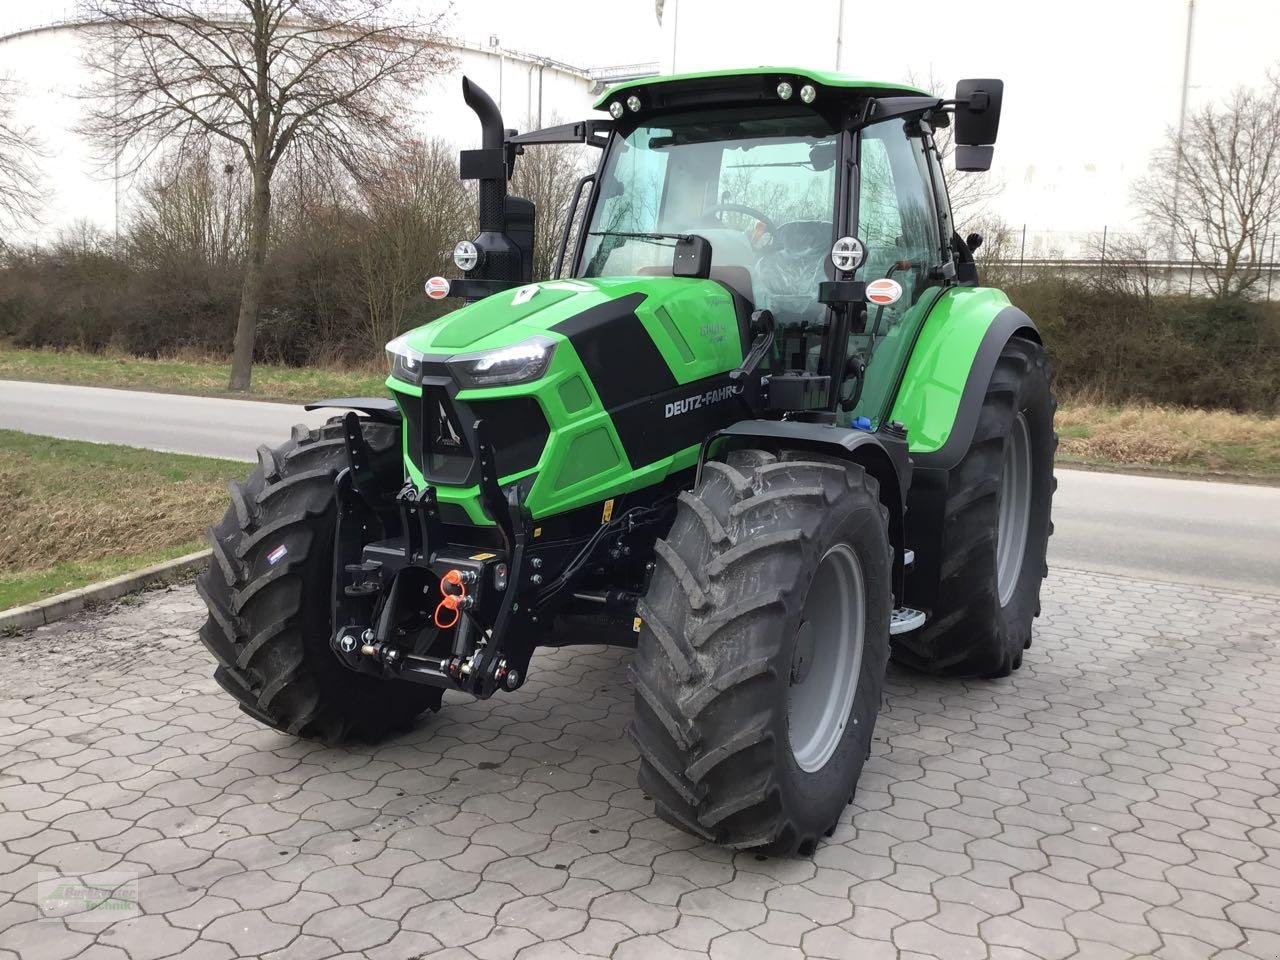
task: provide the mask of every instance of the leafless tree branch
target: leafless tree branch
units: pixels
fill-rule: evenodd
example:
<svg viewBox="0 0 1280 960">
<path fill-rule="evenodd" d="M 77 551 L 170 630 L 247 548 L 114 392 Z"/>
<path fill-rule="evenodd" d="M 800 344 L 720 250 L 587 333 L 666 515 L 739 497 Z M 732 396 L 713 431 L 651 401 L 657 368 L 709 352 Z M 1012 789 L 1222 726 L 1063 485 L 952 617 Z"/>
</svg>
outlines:
<svg viewBox="0 0 1280 960">
<path fill-rule="evenodd" d="M 17 121 L 15 103 L 19 89 L 15 80 L 0 76 L 0 224 L 14 227 L 28 225 L 37 221 L 44 196 L 41 179 L 37 165 L 42 149 L 33 129 Z"/>
<path fill-rule="evenodd" d="M 453 58 L 440 38 L 441 16 L 425 22 L 399 22 L 389 16 L 393 0 L 235 0 L 215 9 L 198 0 L 82 0 L 83 14 L 100 24 L 86 57 L 97 78 L 88 95 L 92 103 L 83 127 L 124 176 L 137 171 L 162 147 L 179 162 L 207 151 L 210 143 L 224 142 L 244 157 L 249 183 L 246 265 L 232 365 L 231 389 L 248 389 L 271 217 L 271 185 L 274 172 L 288 156 L 326 168 L 341 167 L 358 179 L 364 176 L 371 158 L 388 154 L 404 143 L 410 99 L 428 77 L 450 66 Z"/>
<path fill-rule="evenodd" d="M 1188 116 L 1181 139 L 1172 128 L 1151 160 L 1150 173 L 1135 184 L 1133 196 L 1152 230 L 1200 267 L 1212 292 L 1220 299 L 1249 293 L 1263 275 L 1264 246 L 1280 227 L 1280 74 L 1273 74 L 1263 90 L 1241 88 L 1222 102 L 1205 105 Z"/>
</svg>

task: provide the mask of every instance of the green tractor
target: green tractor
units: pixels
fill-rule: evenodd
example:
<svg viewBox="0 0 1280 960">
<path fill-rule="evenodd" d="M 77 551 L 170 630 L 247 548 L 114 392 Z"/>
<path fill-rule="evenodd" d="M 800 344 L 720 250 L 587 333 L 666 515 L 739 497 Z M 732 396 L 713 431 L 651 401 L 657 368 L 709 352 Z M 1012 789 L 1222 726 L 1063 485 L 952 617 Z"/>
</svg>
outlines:
<svg viewBox="0 0 1280 960">
<path fill-rule="evenodd" d="M 198 583 L 211 615 L 200 636 L 218 662 L 215 677 L 251 717 L 302 738 L 378 737 L 403 728 L 453 689 L 484 699 L 522 686 L 536 647 L 605 642 L 633 646 L 634 724 L 641 785 L 663 818 L 711 842 L 784 854 L 811 852 L 849 803 L 870 750 L 889 655 L 911 668 L 956 676 L 1003 677 L 1019 667 L 1038 611 L 1050 524 L 1055 401 L 1038 329 L 1000 290 L 980 287 L 972 253 L 982 238 L 954 229 L 934 132 L 951 124 L 959 170 L 989 169 L 1004 87 L 998 79 L 961 81 L 954 100 L 814 70 L 762 68 L 646 79 L 612 88 L 595 105 L 608 116 L 518 135 L 483 90 L 464 80 L 462 94 L 481 122 L 482 147 L 461 152 L 461 177 L 478 181 L 479 235 L 454 250 L 461 278 L 428 280 L 428 296 L 464 299 L 462 307 L 387 344 L 390 398 L 345 398 L 312 405 L 343 410 L 318 431 L 299 427 L 283 446 L 259 448 L 260 462 L 210 535 L 214 559 Z M 547 143 L 584 143 L 602 150 L 598 170 L 580 180 L 551 279 L 532 279 L 534 205 L 506 191 L 520 154 Z"/>
</svg>

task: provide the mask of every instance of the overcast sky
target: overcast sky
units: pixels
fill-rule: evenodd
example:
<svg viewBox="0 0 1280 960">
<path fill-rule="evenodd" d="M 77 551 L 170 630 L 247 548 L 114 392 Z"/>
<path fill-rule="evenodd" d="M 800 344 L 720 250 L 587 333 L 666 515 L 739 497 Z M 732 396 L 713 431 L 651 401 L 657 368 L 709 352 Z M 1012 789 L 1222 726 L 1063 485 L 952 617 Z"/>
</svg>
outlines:
<svg viewBox="0 0 1280 960">
<path fill-rule="evenodd" d="M 450 33 L 482 44 L 495 33 L 504 46 L 584 66 L 656 60 L 661 33 L 651 0 L 458 0 L 449 11 Z M 0 34 L 72 16 L 77 6 L 72 0 L 0 0 Z M 405 13 L 441 11 L 450 5 L 429 0 L 394 0 Z M 690 5 L 698 0 L 684 0 Z"/>
<path fill-rule="evenodd" d="M 458 0 L 450 15 L 449 33 L 480 44 L 495 34 L 503 46 L 587 67 L 649 61 L 684 70 L 767 64 L 835 68 L 837 32 L 843 36 L 843 70 L 869 79 L 935 81 L 950 89 L 960 77 L 1000 76 L 1007 83 L 1003 120 L 992 178 L 1004 186 L 994 211 L 1015 225 L 1027 221 L 1029 232 L 1080 233 L 1131 227 L 1130 184 L 1146 170 L 1151 151 L 1178 118 L 1188 0 L 1074 0 L 1069 4 L 1014 0 L 911 0 L 907 3 L 845 0 L 843 31 L 836 31 L 840 0 L 665 0 L 664 23 L 656 21 L 654 0 Z M 1261 83 L 1280 62 L 1280 0 L 1197 0 L 1191 73 L 1191 105 L 1224 95 L 1237 85 Z M 59 19 L 75 9 L 68 0 L 0 0 L 0 32 Z M 395 0 L 405 11 L 444 9 L 436 0 Z"/>
</svg>

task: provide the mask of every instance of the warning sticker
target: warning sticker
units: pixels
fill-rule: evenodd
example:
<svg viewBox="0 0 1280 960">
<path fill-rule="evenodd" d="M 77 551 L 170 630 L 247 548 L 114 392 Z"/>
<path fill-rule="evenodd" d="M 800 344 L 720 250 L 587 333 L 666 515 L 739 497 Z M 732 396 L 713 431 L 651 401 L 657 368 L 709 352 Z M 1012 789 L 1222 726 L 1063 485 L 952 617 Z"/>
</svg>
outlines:
<svg viewBox="0 0 1280 960">
<path fill-rule="evenodd" d="M 496 554 L 492 553 L 480 553 L 470 557 L 471 560 L 476 561 L 483 561 L 495 558 Z"/>
<path fill-rule="evenodd" d="M 611 520 L 613 511 L 614 503 L 614 499 L 609 499 L 604 503 L 601 524 L 607 523 Z"/>
</svg>

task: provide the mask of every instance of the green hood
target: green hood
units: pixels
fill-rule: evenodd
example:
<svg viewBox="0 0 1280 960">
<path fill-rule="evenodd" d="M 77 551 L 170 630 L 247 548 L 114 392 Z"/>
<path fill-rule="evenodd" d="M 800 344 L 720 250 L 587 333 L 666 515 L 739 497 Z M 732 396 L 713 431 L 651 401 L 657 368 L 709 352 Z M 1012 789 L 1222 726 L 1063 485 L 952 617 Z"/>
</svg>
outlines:
<svg viewBox="0 0 1280 960">
<path fill-rule="evenodd" d="M 538 334 L 560 337 L 555 325 L 603 303 L 638 293 L 645 294 L 644 313 L 651 316 L 662 307 L 664 315 L 679 317 L 699 313 L 720 317 L 733 316 L 732 300 L 724 287 L 714 281 L 671 277 L 636 277 L 548 280 L 505 291 L 467 305 L 404 336 L 405 345 L 426 355 L 443 356 L 502 348 Z"/>
</svg>

